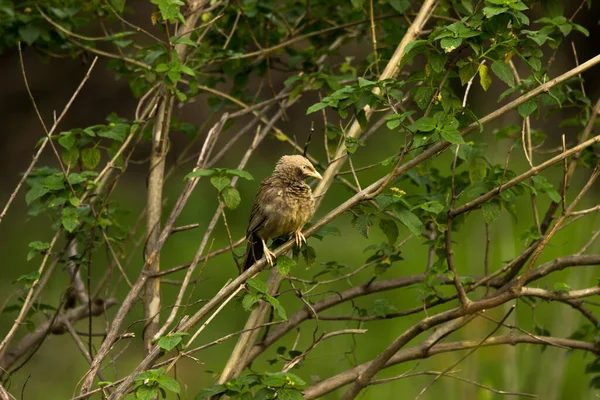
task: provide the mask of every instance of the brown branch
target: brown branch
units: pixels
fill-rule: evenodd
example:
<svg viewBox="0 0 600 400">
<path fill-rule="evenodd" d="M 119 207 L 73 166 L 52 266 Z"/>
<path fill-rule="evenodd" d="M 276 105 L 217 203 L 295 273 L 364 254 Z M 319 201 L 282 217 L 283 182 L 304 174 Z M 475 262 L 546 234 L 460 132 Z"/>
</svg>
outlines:
<svg viewBox="0 0 600 400">
<path fill-rule="evenodd" d="M 6 372 L 18 359 L 22 357 L 32 349 L 49 334 L 65 334 L 68 330 L 67 323 L 72 323 L 89 317 L 102 315 L 109 308 L 119 303 L 116 299 L 110 298 L 105 300 L 99 299 L 92 301 L 90 308 L 88 304 L 83 304 L 75 308 L 68 311 L 59 313 L 56 317 L 42 324 L 33 332 L 26 335 L 14 346 L 8 350 L 0 360 L 0 374 Z"/>
<path fill-rule="evenodd" d="M 397 352 L 388 360 L 384 366 L 385 368 L 405 362 L 428 358 L 434 355 L 450 352 L 453 352 L 475 348 L 480 346 L 483 347 L 503 345 L 531 344 L 546 345 L 550 345 L 560 347 L 566 347 L 571 349 L 589 351 L 596 355 L 600 355 L 600 348 L 597 344 L 583 341 L 543 336 L 536 338 L 526 335 L 517 335 L 509 334 L 489 338 L 485 342 L 481 343 L 478 341 L 468 340 L 435 345 L 428 350 L 424 346 L 420 345 Z M 359 376 L 373 361 L 369 361 L 334 376 L 308 388 L 303 392 L 305 400 L 317 399 L 327 394 L 356 380 Z"/>
</svg>

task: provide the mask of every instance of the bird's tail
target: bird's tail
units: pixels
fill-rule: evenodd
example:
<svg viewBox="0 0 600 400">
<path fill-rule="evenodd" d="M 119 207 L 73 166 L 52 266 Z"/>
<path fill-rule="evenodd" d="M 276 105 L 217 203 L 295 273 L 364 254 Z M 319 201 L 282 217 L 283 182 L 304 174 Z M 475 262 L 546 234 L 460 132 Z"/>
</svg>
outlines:
<svg viewBox="0 0 600 400">
<path fill-rule="evenodd" d="M 240 273 L 244 272 L 253 265 L 256 261 L 260 260 L 263 255 L 263 248 L 262 243 L 258 235 L 254 234 L 250 234 L 247 240 L 247 244 L 245 256 L 242 264 Z"/>
</svg>

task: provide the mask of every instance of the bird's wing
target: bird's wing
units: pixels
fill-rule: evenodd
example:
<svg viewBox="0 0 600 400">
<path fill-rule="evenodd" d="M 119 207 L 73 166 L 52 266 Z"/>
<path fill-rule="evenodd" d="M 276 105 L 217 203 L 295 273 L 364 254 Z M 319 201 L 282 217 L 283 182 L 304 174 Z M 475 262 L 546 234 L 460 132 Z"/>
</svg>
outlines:
<svg viewBox="0 0 600 400">
<path fill-rule="evenodd" d="M 261 184 L 257 193 L 255 203 L 252 209 L 249 223 L 247 231 L 247 235 L 248 237 L 259 229 L 266 222 L 267 214 L 264 208 L 266 203 L 267 205 L 270 198 L 274 195 L 273 190 L 273 183 L 271 178 L 266 178 Z"/>
</svg>

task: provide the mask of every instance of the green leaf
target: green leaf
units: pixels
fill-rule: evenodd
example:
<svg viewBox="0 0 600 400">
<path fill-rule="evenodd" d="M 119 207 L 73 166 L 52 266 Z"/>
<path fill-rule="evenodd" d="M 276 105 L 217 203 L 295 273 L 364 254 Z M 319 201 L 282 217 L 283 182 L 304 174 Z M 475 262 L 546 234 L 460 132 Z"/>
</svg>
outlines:
<svg viewBox="0 0 600 400">
<path fill-rule="evenodd" d="M 419 86 L 415 91 L 413 97 L 414 101 L 421 110 L 425 110 L 428 106 L 431 101 L 434 94 L 434 88 L 427 86 Z"/>
<path fill-rule="evenodd" d="M 64 150 L 61 154 L 61 158 L 64 164 L 67 164 L 67 166 L 75 166 L 79 158 L 79 150 L 77 147 L 73 147 L 68 150 Z"/>
<path fill-rule="evenodd" d="M 170 68 L 168 64 L 164 63 L 161 63 L 156 66 L 155 71 L 159 73 L 168 71 Z"/>
<path fill-rule="evenodd" d="M 279 317 L 284 320 L 288 320 L 287 315 L 285 310 L 278 300 L 275 298 L 269 295 L 265 294 L 265 300 L 269 302 L 276 312 Z"/>
<path fill-rule="evenodd" d="M 303 400 L 304 398 L 301 391 L 293 389 L 282 389 L 277 392 L 277 399 L 280 400 Z"/>
<path fill-rule="evenodd" d="M 224 393 L 228 390 L 226 386 L 222 384 L 218 384 L 213 386 L 209 388 L 202 389 L 194 398 L 194 400 L 200 400 L 211 397 L 212 396 L 217 394 Z"/>
<path fill-rule="evenodd" d="M 75 207 L 79 207 L 81 203 L 81 201 L 76 197 L 72 195 L 69 198 L 69 202 Z"/>
<path fill-rule="evenodd" d="M 31 285 L 32 283 L 40 278 L 40 274 L 37 270 L 28 274 L 26 274 L 19 276 L 16 280 L 16 282 L 25 282 L 27 285 Z"/>
<path fill-rule="evenodd" d="M 424 210 L 433 214 L 438 214 L 444 209 L 444 205 L 443 205 L 438 201 L 430 201 L 425 203 L 419 204 L 419 206 L 418 207 Z"/>
<path fill-rule="evenodd" d="M 381 219 L 379 225 L 379 227 L 386 236 L 387 237 L 389 246 L 394 246 L 397 240 L 399 235 L 399 231 L 397 225 L 393 220 Z"/>
<path fill-rule="evenodd" d="M 50 192 L 50 190 L 43 186 L 38 184 L 38 185 L 33 186 L 27 193 L 25 197 L 26 203 L 29 205 L 34 201 L 42 197 L 48 193 Z"/>
<path fill-rule="evenodd" d="M 495 60 L 491 66 L 492 70 L 497 77 L 506 83 L 509 87 L 514 88 L 515 84 L 514 76 L 510 67 L 508 64 L 500 60 Z"/>
<path fill-rule="evenodd" d="M 65 188 L 64 179 L 63 174 L 60 175 L 56 174 L 58 175 L 53 175 L 47 176 L 45 180 L 44 181 L 44 187 L 45 187 L 51 191 L 59 191 Z"/>
<path fill-rule="evenodd" d="M 246 171 L 235 169 L 227 169 L 226 172 L 228 175 L 232 175 L 237 176 L 244 179 L 251 181 L 255 180 L 254 179 L 251 174 Z"/>
<path fill-rule="evenodd" d="M 530 100 L 522 104 L 518 107 L 519 114 L 524 118 L 525 118 L 530 115 L 537 110 L 538 104 L 537 99 L 530 99 Z"/>
<path fill-rule="evenodd" d="M 394 8 L 394 10 L 398 12 L 399 13 L 403 13 L 408 9 L 410 8 L 410 0 L 390 0 L 389 2 L 390 6 Z"/>
<path fill-rule="evenodd" d="M 313 265 L 316 260 L 316 253 L 313 247 L 306 245 L 302 248 L 301 253 L 306 264 L 306 267 L 309 268 Z"/>
<path fill-rule="evenodd" d="M 373 214 L 365 213 L 354 217 L 352 220 L 352 225 L 357 229 L 360 234 L 366 238 L 368 238 L 368 232 L 371 226 L 373 226 L 376 220 L 376 218 Z"/>
<path fill-rule="evenodd" d="M 114 124 L 110 124 L 106 130 L 101 130 L 97 133 L 99 137 L 107 138 L 112 139 L 121 143 L 123 142 L 129 133 L 131 128 L 130 125 L 121 123 L 116 123 Z"/>
<path fill-rule="evenodd" d="M 360 88 L 365 88 L 372 87 L 376 85 L 376 82 L 375 82 L 359 77 L 358 79 L 358 83 Z"/>
<path fill-rule="evenodd" d="M 122 13 L 124 10 L 124 8 L 126 0 L 109 0 L 110 5 L 119 13 Z"/>
<path fill-rule="evenodd" d="M 440 133 L 443 139 L 451 143 L 456 144 L 465 144 L 465 142 L 462 136 L 458 130 L 452 129 L 441 129 Z"/>
<path fill-rule="evenodd" d="M 445 66 L 447 59 L 447 55 L 435 52 L 434 51 L 429 58 L 429 63 L 434 71 L 438 73 L 444 71 Z"/>
<path fill-rule="evenodd" d="M 248 286 L 249 286 L 254 289 L 259 293 L 261 293 L 266 294 L 268 290 L 268 287 L 266 283 L 261 280 L 257 278 L 252 278 L 247 281 Z"/>
<path fill-rule="evenodd" d="M 354 8 L 358 10 L 359 9 L 361 9 L 364 2 L 364 0 L 351 0 L 351 3 Z"/>
<path fill-rule="evenodd" d="M 44 250 L 48 249 L 50 247 L 50 243 L 46 242 L 37 241 L 33 241 L 28 244 L 29 247 L 35 250 L 41 251 Z"/>
<path fill-rule="evenodd" d="M 480 78 L 480 84 L 484 91 L 487 91 L 491 85 L 492 81 L 492 79 L 488 72 L 488 68 L 485 64 L 481 64 L 478 69 Z"/>
<path fill-rule="evenodd" d="M 58 139 L 58 143 L 63 147 L 68 150 L 72 148 L 72 147 L 75 143 L 76 139 L 75 135 L 70 132 L 62 132 Z"/>
<path fill-rule="evenodd" d="M 189 76 L 196 76 L 195 71 L 190 68 L 186 66 L 182 65 L 180 68 L 180 71 L 185 74 Z"/>
<path fill-rule="evenodd" d="M 203 176 L 210 176 L 214 174 L 216 170 L 210 169 L 207 170 L 203 169 L 198 169 L 187 174 L 184 179 L 188 179 L 197 178 Z"/>
<path fill-rule="evenodd" d="M 440 42 L 441 47 L 443 48 L 446 53 L 449 53 L 458 48 L 462 43 L 463 39 L 461 38 L 445 37 L 447 38 L 443 38 Z"/>
<path fill-rule="evenodd" d="M 496 221 L 498 218 L 500 214 L 501 208 L 500 209 L 500 204 L 496 202 L 487 202 L 482 205 L 483 216 L 486 223 L 490 224 Z"/>
<path fill-rule="evenodd" d="M 182 340 L 184 335 L 185 336 L 189 334 L 182 332 L 175 332 L 163 337 L 160 337 L 157 342 L 157 345 L 162 349 L 166 351 L 170 351 L 178 345 Z"/>
<path fill-rule="evenodd" d="M 461 81 L 461 85 L 465 85 L 466 84 L 474 77 L 478 70 L 479 66 L 476 62 L 471 62 L 464 65 L 460 66 L 459 67 L 459 76 Z"/>
<path fill-rule="evenodd" d="M 291 269 L 293 267 L 296 265 L 296 261 L 286 256 L 279 256 L 281 257 L 277 257 L 277 259 L 276 266 L 279 272 L 282 276 L 287 276 Z"/>
<path fill-rule="evenodd" d="M 422 117 L 413 123 L 408 129 L 412 131 L 416 131 L 427 132 L 431 131 L 436 128 L 437 124 L 437 122 L 434 118 L 428 117 Z"/>
<path fill-rule="evenodd" d="M 261 298 L 261 296 L 253 293 L 249 293 L 244 296 L 244 297 L 242 301 L 242 305 L 244 309 L 248 311 L 252 310 L 255 304 L 258 303 Z"/>
<path fill-rule="evenodd" d="M 198 48 L 198 44 L 192 40 L 187 37 L 183 36 L 179 37 L 172 43 L 178 44 L 181 44 Z"/>
<path fill-rule="evenodd" d="M 234 187 L 228 186 L 223 189 L 221 193 L 224 202 L 227 208 L 232 209 L 232 210 L 238 207 L 241 202 L 241 198 L 239 192 Z"/>
<path fill-rule="evenodd" d="M 560 282 L 556 282 L 558 283 L 554 283 L 553 290 L 554 291 L 560 293 L 565 293 L 570 291 L 571 289 L 571 288 L 568 284 Z"/>
<path fill-rule="evenodd" d="M 159 395 L 160 391 L 158 387 L 143 385 L 141 385 L 137 387 L 135 391 L 135 395 L 136 399 L 141 400 L 152 400 Z"/>
<path fill-rule="evenodd" d="M 180 386 L 178 382 L 174 379 L 166 375 L 165 375 L 158 377 L 157 381 L 160 387 L 171 392 L 179 394 L 180 392 Z"/>
<path fill-rule="evenodd" d="M 224 176 L 213 176 L 210 180 L 211 184 L 220 192 L 226 187 L 230 185 L 231 181 L 232 180 L 228 177 Z"/>
<path fill-rule="evenodd" d="M 78 216 L 75 209 L 70 207 L 68 207 L 63 209 L 62 214 L 62 220 L 61 218 L 62 226 L 69 232 L 73 232 L 76 228 L 78 224 Z"/>
<path fill-rule="evenodd" d="M 329 105 L 326 103 L 320 102 L 313 105 L 307 109 L 306 115 L 319 111 L 327 107 Z"/>
<path fill-rule="evenodd" d="M 35 42 L 39 37 L 42 32 L 38 27 L 33 24 L 33 22 L 30 22 L 21 26 L 19 29 L 19 36 L 29 45 Z"/>
<path fill-rule="evenodd" d="M 409 230 L 413 234 L 418 237 L 420 236 L 423 226 L 422 222 L 419 219 L 416 215 L 409 210 L 405 209 L 400 209 L 397 207 L 394 208 L 394 213 L 399 219 Z"/>
<path fill-rule="evenodd" d="M 84 166 L 89 169 L 93 169 L 97 166 L 100 161 L 101 155 L 99 149 L 95 148 L 84 148 L 81 153 L 81 158 Z"/>
</svg>

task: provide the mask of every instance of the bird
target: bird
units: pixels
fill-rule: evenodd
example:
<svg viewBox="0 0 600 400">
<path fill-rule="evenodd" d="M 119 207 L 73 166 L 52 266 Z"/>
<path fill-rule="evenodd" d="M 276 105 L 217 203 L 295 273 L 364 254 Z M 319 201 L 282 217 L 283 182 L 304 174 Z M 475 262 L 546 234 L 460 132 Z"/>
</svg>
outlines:
<svg viewBox="0 0 600 400">
<path fill-rule="evenodd" d="M 306 239 L 300 230 L 310 219 L 314 213 L 315 203 L 311 188 L 305 183 L 306 179 L 311 177 L 321 180 L 322 177 L 309 160 L 302 155 L 285 155 L 279 159 L 271 176 L 262 181 L 257 193 L 254 205 L 252 209 L 246 235 L 247 245 L 244 259 L 241 268 L 241 273 L 249 268 L 264 255 L 268 264 L 273 265 L 276 258 L 275 254 L 268 249 L 266 242 L 271 239 L 290 234 L 294 236 L 295 243 L 299 248 Z"/>
</svg>

